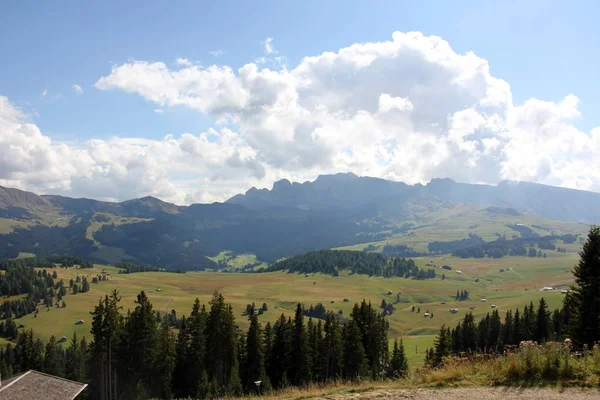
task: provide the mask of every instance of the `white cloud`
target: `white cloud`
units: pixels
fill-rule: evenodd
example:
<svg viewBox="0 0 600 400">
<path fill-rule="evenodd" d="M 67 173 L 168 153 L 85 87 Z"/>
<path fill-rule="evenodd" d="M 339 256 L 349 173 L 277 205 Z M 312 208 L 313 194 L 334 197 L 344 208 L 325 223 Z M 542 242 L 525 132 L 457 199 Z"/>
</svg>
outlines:
<svg viewBox="0 0 600 400">
<path fill-rule="evenodd" d="M 227 51 L 222 49 L 219 49 L 211 51 L 208 53 L 215 57 L 219 57 L 226 54 L 227 52 Z"/>
<path fill-rule="evenodd" d="M 78 94 L 83 94 L 83 90 L 82 87 L 76 84 L 72 85 L 73 90 Z"/>
<path fill-rule="evenodd" d="M 153 111 L 155 112 L 153 113 L 162 114 L 164 113 L 164 110 L 160 109 L 154 109 Z"/>
<path fill-rule="evenodd" d="M 194 64 L 191 61 L 186 58 L 177 58 L 175 63 L 179 66 L 190 66 Z"/>
<path fill-rule="evenodd" d="M 47 93 L 48 93 L 47 89 L 43 89 L 45 90 L 43 91 L 41 96 L 42 98 L 46 97 Z"/>
<path fill-rule="evenodd" d="M 231 181 L 243 186 L 244 181 L 257 182 L 265 173 L 260 164 L 256 162 L 256 154 L 238 134 L 228 129 L 212 130 L 196 135 L 185 133 L 177 137 L 169 135 L 160 140 L 115 137 L 108 140 L 94 139 L 75 145 L 54 142 L 40 131 L 37 126 L 28 122 L 26 116 L 21 112 L 5 97 L 0 97 L 0 185 L 47 193 L 57 193 L 106 199 L 127 199 L 145 195 L 151 195 L 181 204 L 185 203 L 214 201 L 237 193 L 231 188 Z M 208 189 L 198 192 L 200 187 Z M 180 178 L 185 174 L 187 178 Z"/>
<path fill-rule="evenodd" d="M 222 200 L 251 186 L 266 187 L 279 178 L 304 181 L 322 173 L 349 172 L 414 183 L 447 176 L 460 181 L 496 183 L 503 179 L 523 180 L 600 191 L 600 127 L 586 134 L 575 127 L 572 120 L 580 117 L 577 97 L 570 95 L 559 101 L 544 101 L 533 97 L 522 104 L 514 104 L 509 83 L 492 76 L 487 61 L 472 53 L 458 54 L 441 38 L 414 32 L 395 32 L 390 41 L 354 44 L 340 50 L 306 57 L 295 67 L 266 68 L 267 64 L 249 63 L 235 70 L 226 65 L 205 67 L 193 64 L 172 70 L 162 62 L 132 61 L 115 67 L 94 85 L 100 90 L 119 90 L 136 94 L 163 108 L 181 106 L 200 111 L 222 128 L 195 135 L 187 133 L 158 140 L 115 138 L 106 141 L 92 140 L 75 147 L 53 142 L 21 117 L 7 99 L 0 132 L 0 182 L 31 189 L 56 190 L 72 194 L 123 199 L 148 194 L 179 202 Z M 1 153 L 13 145 L 18 158 Z"/>
<path fill-rule="evenodd" d="M 277 52 L 273 46 L 273 38 L 271 37 L 269 37 L 265 39 L 264 44 L 264 50 L 266 54 L 277 54 Z"/>
<path fill-rule="evenodd" d="M 397 97 L 393 97 L 389 94 L 385 93 L 382 93 L 379 98 L 379 111 L 384 113 L 395 109 L 402 111 L 410 111 L 414 109 L 413 105 L 408 98 Z"/>
</svg>

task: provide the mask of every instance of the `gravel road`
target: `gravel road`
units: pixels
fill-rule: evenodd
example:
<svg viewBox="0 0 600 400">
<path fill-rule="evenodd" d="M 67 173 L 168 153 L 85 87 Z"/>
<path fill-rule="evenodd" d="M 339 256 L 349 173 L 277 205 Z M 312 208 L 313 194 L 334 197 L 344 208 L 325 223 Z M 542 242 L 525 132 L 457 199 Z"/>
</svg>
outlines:
<svg viewBox="0 0 600 400">
<path fill-rule="evenodd" d="M 409 389 L 387 390 L 375 390 L 370 392 L 351 394 L 335 394 L 325 397 L 315 398 L 321 400 L 381 399 L 392 400 L 400 400 L 404 399 L 417 400 L 476 400 L 483 399 L 506 400 L 519 399 L 532 400 L 537 399 L 542 400 L 576 399 L 574 400 L 600 399 L 600 391 L 587 389 L 534 389 L 496 388 L 466 388 L 464 389 Z"/>
</svg>

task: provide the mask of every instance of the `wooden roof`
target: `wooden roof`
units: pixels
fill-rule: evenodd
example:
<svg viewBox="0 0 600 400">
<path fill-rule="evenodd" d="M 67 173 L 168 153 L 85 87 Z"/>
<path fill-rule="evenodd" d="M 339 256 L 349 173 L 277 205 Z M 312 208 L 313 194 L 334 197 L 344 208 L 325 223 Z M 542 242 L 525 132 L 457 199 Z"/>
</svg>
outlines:
<svg viewBox="0 0 600 400">
<path fill-rule="evenodd" d="M 74 400 L 88 385 L 31 370 L 27 372 L 13 377 L 7 380 L 1 382 L 0 391 L 0 400 L 28 400 L 33 399 L 56 400 Z"/>
</svg>

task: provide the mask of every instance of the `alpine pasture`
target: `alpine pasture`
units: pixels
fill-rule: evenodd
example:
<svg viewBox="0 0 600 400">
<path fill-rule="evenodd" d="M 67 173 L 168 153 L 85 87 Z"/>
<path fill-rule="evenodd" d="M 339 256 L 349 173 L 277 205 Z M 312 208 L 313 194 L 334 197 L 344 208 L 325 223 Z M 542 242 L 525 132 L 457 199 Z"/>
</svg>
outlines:
<svg viewBox="0 0 600 400">
<path fill-rule="evenodd" d="M 178 316 L 189 314 L 195 297 L 207 304 L 215 291 L 221 292 L 233 307 L 240 329 L 247 329 L 246 305 L 254 302 L 258 307 L 266 302 L 268 310 L 258 317 L 262 324 L 273 323 L 282 313 L 292 316 L 297 302 L 303 303 L 307 307 L 321 303 L 329 310 L 349 315 L 354 304 L 364 299 L 378 305 L 384 300 L 394 305 L 395 311 L 387 317 L 390 325 L 389 339 L 403 338 L 409 360 L 413 363 L 422 363 L 425 348 L 430 347 L 441 325 L 454 326 L 468 311 L 472 311 L 478 320 L 494 307 L 503 315 L 506 310 L 520 308 L 543 297 L 547 300 L 550 309 L 558 306 L 562 300 L 561 289 L 567 289 L 572 280 L 571 269 L 578 259 L 577 253 L 573 251 L 568 253 L 548 252 L 548 258 L 506 257 L 499 259 L 463 259 L 446 256 L 414 259 L 420 267 L 436 266 L 436 279 L 421 280 L 373 277 L 342 272 L 338 277 L 319 274 L 291 274 L 284 272 L 255 273 L 191 272 L 184 274 L 161 272 L 119 274 L 115 267 L 98 265 L 91 269 L 69 268 L 57 268 L 58 280 L 63 279 L 67 287 L 70 279 L 89 275 L 90 291 L 85 293 L 67 294 L 64 298 L 66 308 L 40 306 L 38 315 L 30 314 L 16 320 L 17 325 L 23 325 L 45 339 L 53 335 L 58 338 L 71 336 L 73 332 L 89 337 L 90 325 L 90 312 L 102 297 L 116 289 L 122 297 L 121 304 L 124 312 L 135 307 L 134 299 L 141 290 L 145 291 L 156 310 L 166 314 L 175 309 Z M 91 284 L 92 277 L 102 274 L 103 270 L 109 274 L 109 280 Z M 456 291 L 468 290 L 469 300 L 460 301 L 455 300 Z M 546 285 L 556 289 L 550 291 L 541 291 Z M 442 270 L 441 265 L 449 265 L 453 270 Z M 453 308 L 459 309 L 455 314 L 449 311 Z M 84 324 L 75 324 L 82 319 Z"/>
</svg>

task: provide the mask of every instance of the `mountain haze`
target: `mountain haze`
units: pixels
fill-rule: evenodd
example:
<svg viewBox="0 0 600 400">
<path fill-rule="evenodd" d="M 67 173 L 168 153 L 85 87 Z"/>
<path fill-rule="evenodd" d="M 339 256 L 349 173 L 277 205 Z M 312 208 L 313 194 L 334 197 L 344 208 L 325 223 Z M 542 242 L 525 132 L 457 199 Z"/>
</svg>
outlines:
<svg viewBox="0 0 600 400">
<path fill-rule="evenodd" d="M 75 255 L 97 262 L 111 263 L 121 260 L 172 268 L 192 269 L 219 268 L 215 261 L 220 253 L 253 254 L 261 261 L 273 262 L 281 258 L 311 250 L 355 245 L 364 248 L 370 243 L 409 244 L 425 251 L 436 227 L 442 227 L 449 220 L 461 222 L 454 231 L 457 239 L 465 238 L 478 225 L 487 224 L 483 232 L 495 231 L 498 236 L 507 226 L 529 221 L 543 234 L 581 232 L 585 226 L 556 220 L 591 223 L 600 221 L 600 194 L 521 182 L 502 182 L 496 186 L 458 183 L 448 179 L 434 179 L 426 185 L 412 185 L 375 178 L 361 177 L 350 173 L 319 176 L 314 182 L 294 183 L 284 180 L 276 181 L 271 190 L 253 188 L 222 203 L 177 206 L 152 197 L 146 197 L 117 203 L 52 195 L 40 195 L 15 189 L 0 188 L 0 252 L 0 258 L 12 258 L 23 252 L 44 256 L 59 254 Z M 486 240 L 495 240 L 489 235 Z"/>
<path fill-rule="evenodd" d="M 314 182 L 292 183 L 285 179 L 274 183 L 272 190 L 252 188 L 243 195 L 236 195 L 225 202 L 232 204 L 239 204 L 252 209 L 262 209 L 274 206 L 310 209 L 351 208 L 365 205 L 383 198 L 394 197 L 408 199 L 417 199 L 425 196 L 429 196 L 455 203 L 513 208 L 522 212 L 552 219 L 592 223 L 600 221 L 600 193 L 569 189 L 525 182 L 502 181 L 497 186 L 459 183 L 447 178 L 431 180 L 427 185 L 408 185 L 404 183 L 368 177 L 359 177 L 351 173 L 319 176 Z"/>
</svg>

